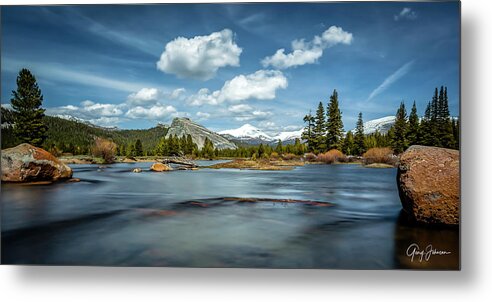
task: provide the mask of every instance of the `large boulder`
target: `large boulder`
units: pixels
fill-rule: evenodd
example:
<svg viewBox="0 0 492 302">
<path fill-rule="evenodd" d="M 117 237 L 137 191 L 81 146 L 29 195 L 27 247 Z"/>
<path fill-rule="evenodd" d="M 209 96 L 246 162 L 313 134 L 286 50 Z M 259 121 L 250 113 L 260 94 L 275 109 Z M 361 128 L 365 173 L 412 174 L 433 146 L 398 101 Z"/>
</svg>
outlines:
<svg viewBox="0 0 492 302">
<path fill-rule="evenodd" d="M 425 223 L 436 224 L 455 225 L 459 224 L 460 218 L 460 181 L 459 158 L 459 151 L 443 148 L 419 146 L 411 146 L 401 155 L 397 175 L 397 181 L 400 198 L 403 208 L 414 221 Z"/>
<path fill-rule="evenodd" d="M 169 171 L 173 170 L 170 166 L 162 163 L 155 163 L 151 166 L 150 170 L 157 172 Z"/>
<path fill-rule="evenodd" d="M 24 182 L 47 181 L 54 181 L 71 178 L 73 173 L 71 168 L 67 166 L 46 150 L 24 143 L 12 148 L 2 150 L 1 158 L 2 182 Z"/>
</svg>

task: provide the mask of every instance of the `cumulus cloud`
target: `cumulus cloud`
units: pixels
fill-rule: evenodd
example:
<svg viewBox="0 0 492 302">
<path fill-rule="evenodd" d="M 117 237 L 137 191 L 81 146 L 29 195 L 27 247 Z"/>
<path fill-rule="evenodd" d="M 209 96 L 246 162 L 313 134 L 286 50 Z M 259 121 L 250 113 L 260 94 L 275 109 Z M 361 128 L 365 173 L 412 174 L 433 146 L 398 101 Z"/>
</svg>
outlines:
<svg viewBox="0 0 492 302">
<path fill-rule="evenodd" d="M 263 59 L 262 63 L 264 67 L 272 66 L 278 69 L 284 69 L 303 65 L 316 63 L 319 58 L 323 55 L 323 51 L 338 44 L 343 44 L 350 45 L 353 40 L 353 34 L 345 31 L 340 27 L 331 26 L 319 36 L 317 35 L 310 41 L 306 42 L 304 39 L 292 41 L 291 45 L 292 49 L 292 52 L 286 54 L 284 48 L 278 49 L 274 55 Z"/>
<path fill-rule="evenodd" d="M 240 121 L 251 121 L 253 120 L 260 121 L 264 120 L 273 115 L 272 113 L 268 111 L 264 111 L 257 109 L 254 108 L 249 105 L 245 104 L 236 104 L 238 105 L 233 105 L 228 108 L 228 112 L 233 116 L 235 120 Z"/>
<path fill-rule="evenodd" d="M 156 101 L 162 97 L 162 92 L 155 88 L 143 88 L 137 92 L 133 93 L 128 96 L 127 100 L 129 104 L 140 105 L 151 103 L 155 103 Z"/>
<path fill-rule="evenodd" d="M 186 89 L 184 88 L 178 88 L 174 90 L 170 93 L 169 98 L 172 99 L 177 99 L 181 97 L 186 91 Z"/>
<path fill-rule="evenodd" d="M 206 119 L 210 118 L 211 114 L 206 112 L 202 112 L 198 111 L 196 114 L 196 116 L 200 119 Z"/>
<path fill-rule="evenodd" d="M 187 91 L 183 88 L 176 89 L 169 93 L 166 93 L 156 88 L 143 88 L 138 91 L 130 94 L 127 98 L 127 104 L 136 106 L 140 105 L 144 106 L 145 105 L 151 105 L 156 103 L 161 100 L 168 99 L 172 100 L 181 98 L 183 94 Z"/>
<path fill-rule="evenodd" d="M 104 126 L 113 125 L 119 122 L 119 118 L 124 112 L 124 107 L 120 104 L 113 104 L 97 103 L 86 99 L 85 101 L 81 102 L 79 106 L 69 105 L 51 108 L 47 108 L 47 114 L 57 116 L 64 118 L 71 118 L 83 121 L 87 121 L 91 123 Z"/>
<path fill-rule="evenodd" d="M 397 21 L 404 19 L 410 20 L 414 20 L 418 17 L 416 12 L 411 9 L 411 8 L 406 7 L 402 9 L 399 14 L 395 15 L 394 16 L 394 20 Z"/>
<path fill-rule="evenodd" d="M 189 97 L 188 102 L 190 105 L 199 106 L 204 104 L 213 105 L 217 105 L 226 102 L 238 102 L 249 99 L 267 100 L 271 100 L 275 98 L 277 89 L 286 89 L 288 85 L 287 79 L 281 71 L 271 70 L 259 70 L 254 73 L 246 75 L 239 75 L 228 81 L 226 81 L 221 89 L 211 92 L 205 88 L 200 89 L 198 93 Z"/>
<path fill-rule="evenodd" d="M 154 120 L 158 120 L 172 116 L 176 114 L 177 110 L 173 106 L 157 104 L 149 108 L 147 108 L 140 106 L 135 107 L 131 108 L 126 112 L 125 116 L 134 119 L 142 118 Z"/>
<path fill-rule="evenodd" d="M 156 88 L 143 88 L 130 94 L 124 102 L 116 104 L 104 103 L 97 103 L 90 100 L 86 100 L 77 105 L 69 105 L 51 108 L 47 108 L 47 114 L 67 118 L 90 122 L 90 123 L 103 126 L 113 126 L 124 120 L 133 119 L 145 119 L 158 121 L 176 116 L 178 113 L 175 107 L 164 104 L 163 100 L 170 99 L 182 98 L 182 95 L 185 91 L 182 87 L 166 93 Z"/>
<path fill-rule="evenodd" d="M 234 35 L 232 31 L 227 28 L 219 32 L 215 32 L 207 36 L 198 36 L 188 39 L 184 37 L 179 37 L 166 44 L 165 49 L 157 63 L 157 69 L 169 74 L 173 74 L 180 78 L 190 78 L 202 80 L 207 80 L 213 78 L 219 68 L 227 66 L 239 66 L 239 59 L 242 49 L 234 42 Z"/>
</svg>

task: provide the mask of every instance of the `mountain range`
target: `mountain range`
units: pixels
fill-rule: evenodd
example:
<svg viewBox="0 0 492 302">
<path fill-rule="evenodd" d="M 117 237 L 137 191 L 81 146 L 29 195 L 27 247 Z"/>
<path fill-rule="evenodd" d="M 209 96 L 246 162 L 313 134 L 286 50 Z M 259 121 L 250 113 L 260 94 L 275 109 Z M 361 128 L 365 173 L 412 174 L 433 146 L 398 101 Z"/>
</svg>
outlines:
<svg viewBox="0 0 492 302">
<path fill-rule="evenodd" d="M 261 143 L 266 144 L 275 144 L 280 140 L 285 144 L 294 143 L 296 138 L 300 139 L 303 131 L 303 129 L 292 131 L 281 132 L 272 136 L 260 129 L 250 124 L 245 124 L 239 128 L 220 131 L 218 133 L 228 139 L 239 144 L 254 144 L 256 145 Z M 382 134 L 386 134 L 390 128 L 394 125 L 395 120 L 395 116 L 388 116 L 368 121 L 364 123 L 364 134 L 371 134 L 377 131 Z M 355 128 L 350 131 L 355 132 Z"/>
<path fill-rule="evenodd" d="M 293 131 L 281 132 L 273 136 L 269 135 L 265 132 L 258 128 L 250 124 L 246 124 L 238 128 L 227 130 L 219 131 L 218 133 L 227 138 L 237 143 L 244 144 L 259 144 L 261 143 L 266 144 L 277 143 L 279 139 L 286 144 L 290 143 L 294 143 L 296 138 L 301 138 L 302 130 Z"/>
</svg>

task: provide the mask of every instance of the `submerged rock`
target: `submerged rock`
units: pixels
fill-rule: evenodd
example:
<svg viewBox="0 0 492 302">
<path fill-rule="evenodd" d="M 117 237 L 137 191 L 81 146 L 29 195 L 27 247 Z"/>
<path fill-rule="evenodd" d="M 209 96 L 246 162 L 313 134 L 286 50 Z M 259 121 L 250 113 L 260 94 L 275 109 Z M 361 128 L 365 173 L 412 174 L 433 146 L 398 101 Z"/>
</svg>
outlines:
<svg viewBox="0 0 492 302">
<path fill-rule="evenodd" d="M 2 150 L 1 158 L 2 176 L 2 182 L 26 182 L 49 181 L 55 181 L 63 179 L 71 178 L 73 173 L 71 168 L 67 166 L 46 150 L 36 147 L 26 143 L 24 143 L 15 147 Z"/>
<path fill-rule="evenodd" d="M 169 171 L 173 170 L 170 166 L 162 163 L 155 163 L 151 166 L 150 170 L 157 172 Z"/>
<path fill-rule="evenodd" d="M 459 224 L 460 198 L 459 151 L 443 148 L 419 146 L 412 146 L 401 155 L 397 176 L 397 181 L 400 198 L 403 208 L 407 214 L 416 221 L 425 223 L 453 225 Z"/>
</svg>

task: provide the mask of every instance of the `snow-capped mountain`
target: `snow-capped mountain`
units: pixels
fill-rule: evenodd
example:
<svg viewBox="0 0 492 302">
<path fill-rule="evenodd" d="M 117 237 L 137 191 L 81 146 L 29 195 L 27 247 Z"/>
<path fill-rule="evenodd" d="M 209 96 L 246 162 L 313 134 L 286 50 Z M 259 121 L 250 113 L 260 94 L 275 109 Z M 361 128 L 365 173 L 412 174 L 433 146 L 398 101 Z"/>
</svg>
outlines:
<svg viewBox="0 0 492 302">
<path fill-rule="evenodd" d="M 282 132 L 271 138 L 276 141 L 281 140 L 282 142 L 286 142 L 295 141 L 296 137 L 300 139 L 303 131 L 303 129 L 299 129 L 301 130 L 291 131 Z"/>
<path fill-rule="evenodd" d="M 225 130 L 217 132 L 222 135 L 234 137 L 235 139 L 244 140 L 249 140 L 254 139 L 267 141 L 271 141 L 272 139 L 273 138 L 261 130 L 249 124 L 246 124 L 236 129 Z"/>
<path fill-rule="evenodd" d="M 300 138 L 303 130 L 281 132 L 275 135 L 270 135 L 258 128 L 249 124 L 246 124 L 236 129 L 225 130 L 217 132 L 227 138 L 240 143 L 253 144 L 269 144 L 276 143 L 279 139 L 283 142 L 289 143 L 293 143 L 296 138 Z"/>
<path fill-rule="evenodd" d="M 364 134 L 371 134 L 377 131 L 382 134 L 386 134 L 390 128 L 394 125 L 395 121 L 395 116 L 388 116 L 380 118 L 364 122 Z M 355 129 L 351 130 L 354 134 L 355 130 Z"/>
</svg>

